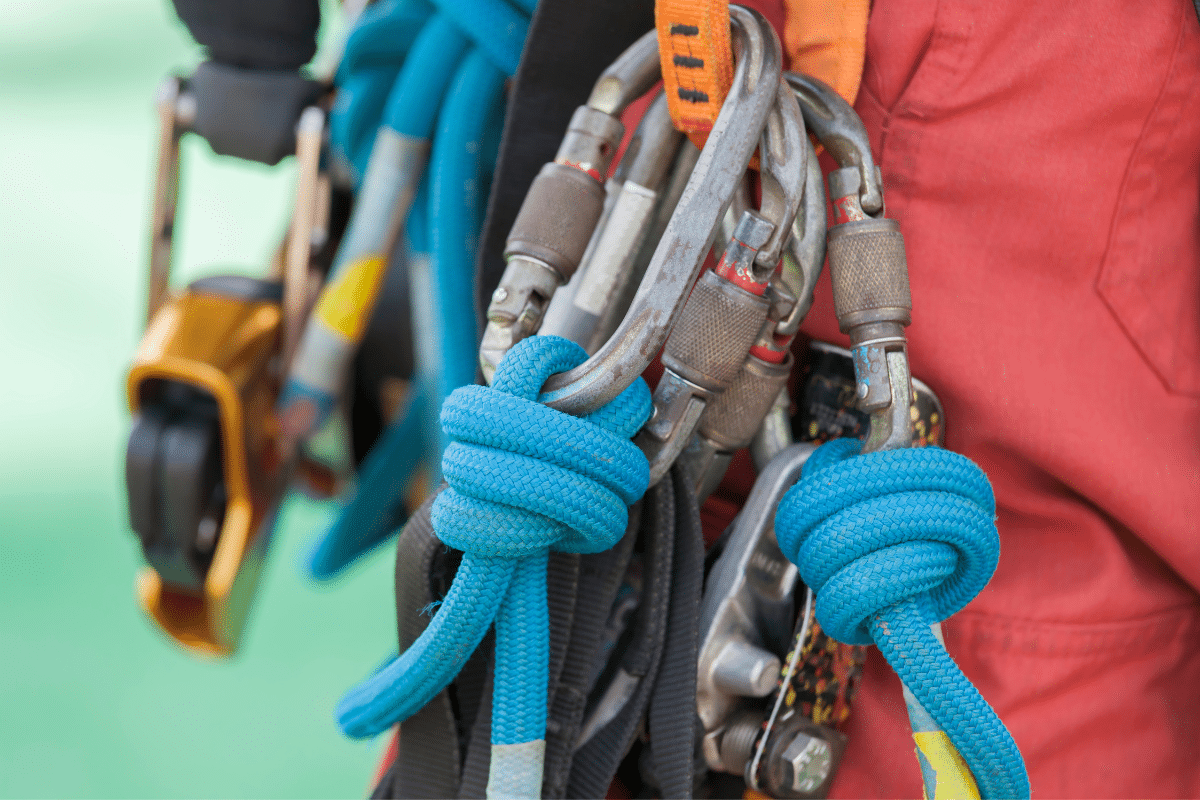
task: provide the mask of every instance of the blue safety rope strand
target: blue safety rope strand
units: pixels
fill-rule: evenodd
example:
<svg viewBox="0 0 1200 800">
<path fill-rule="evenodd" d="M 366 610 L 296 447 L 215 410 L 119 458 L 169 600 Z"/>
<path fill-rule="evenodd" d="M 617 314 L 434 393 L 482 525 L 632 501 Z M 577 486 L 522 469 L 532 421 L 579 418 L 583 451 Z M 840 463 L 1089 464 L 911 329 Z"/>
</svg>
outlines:
<svg viewBox="0 0 1200 800">
<path fill-rule="evenodd" d="M 776 518 L 776 534 L 783 553 L 798 566 L 805 582 L 816 593 L 816 617 L 831 637 L 849 644 L 876 644 L 903 682 L 945 732 L 969 766 L 984 798 L 1026 798 L 1030 791 L 1023 759 L 1003 723 L 950 657 L 929 627 L 963 608 L 988 582 L 1000 557 L 993 493 L 984 473 L 966 457 L 938 448 L 903 449 L 859 455 L 860 441 L 841 439 L 826 443 L 806 462 L 801 479 L 781 501 Z"/>
<path fill-rule="evenodd" d="M 331 122 L 333 150 L 364 186 L 399 182 L 394 163 L 380 164 L 372 175 L 371 146 L 380 136 L 396 136 L 432 142 L 429 164 L 407 217 L 407 234 L 410 244 L 410 281 L 417 368 L 414 399 L 376 443 L 359 473 L 357 484 L 334 524 L 313 549 L 308 566 L 312 577 L 328 579 L 372 548 L 388 540 L 403 520 L 403 492 L 421 460 L 433 455 L 432 482 L 438 482 L 436 459 L 448 443 L 437 425 L 437 410 L 455 388 L 473 383 L 477 366 L 478 336 L 474 303 L 474 264 L 487 190 L 486 166 L 494 162 L 503 110 L 503 81 L 516 71 L 535 0 L 517 0 L 517 9 L 504 0 L 438 0 L 432 9 L 424 0 L 383 0 L 367 9 L 349 38 L 339 75 L 341 86 Z M 344 241 L 353 241 L 356 228 L 386 226 L 397 210 L 388 208 L 356 209 Z M 428 278 L 427 286 L 418 286 L 416 271 Z"/>
<path fill-rule="evenodd" d="M 477 329 L 474 292 L 475 258 L 478 246 L 480 213 L 487 200 L 481 180 L 484 155 L 482 145 L 491 117 L 499 112 L 505 73 L 496 67 L 481 49 L 474 49 L 461 61 L 441 111 L 430 163 L 430 217 L 437 222 L 429 227 L 434 267 L 431 272 L 434 304 L 442 321 L 440 328 L 441 368 L 436 398 L 440 403 L 456 388 L 474 383 L 478 362 L 479 336 Z M 439 452 L 450 442 L 443 438 Z"/>
<path fill-rule="evenodd" d="M 336 713 L 345 733 L 357 737 L 374 735 L 415 713 L 454 678 L 494 620 L 496 627 L 496 661 L 493 703 L 492 744 L 517 745 L 545 738 L 548 642 L 545 582 L 548 549 L 582 553 L 600 552 L 613 546 L 625 532 L 629 506 L 643 494 L 650 478 L 646 459 L 630 439 L 651 415 L 650 391 L 640 378 L 610 403 L 583 418 L 569 416 L 538 403 L 540 388 L 549 376 L 585 362 L 585 350 L 560 337 L 536 336 L 522 341 L 507 354 L 498 369 L 492 387 L 468 386 L 456 390 L 443 407 L 441 421 L 453 441 L 444 454 L 443 471 L 449 485 L 435 501 L 431 517 L 436 534 L 447 544 L 464 552 L 462 563 L 446 597 L 428 627 L 411 648 L 344 697 Z"/>
</svg>

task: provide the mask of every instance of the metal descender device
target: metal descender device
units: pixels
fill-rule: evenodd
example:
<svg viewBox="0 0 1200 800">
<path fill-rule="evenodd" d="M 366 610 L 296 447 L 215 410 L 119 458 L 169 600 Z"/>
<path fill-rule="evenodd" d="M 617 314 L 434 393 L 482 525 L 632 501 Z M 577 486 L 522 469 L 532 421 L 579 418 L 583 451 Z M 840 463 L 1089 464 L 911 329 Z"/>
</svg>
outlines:
<svg viewBox="0 0 1200 800">
<path fill-rule="evenodd" d="M 321 166 L 326 113 L 321 104 L 324 86 L 295 75 L 242 71 L 207 62 L 189 79 L 169 78 L 160 89 L 158 159 L 152 214 L 147 327 L 127 377 L 127 397 L 134 420 L 125 457 L 130 523 L 139 538 L 147 565 L 138 578 L 138 597 L 143 608 L 167 634 L 189 648 L 212 655 L 229 654 L 237 646 L 278 507 L 292 472 L 278 452 L 272 412 L 284 366 L 294 348 L 311 299 L 310 269 L 314 255 L 329 239 L 329 182 Z M 178 186 L 180 139 L 187 132 L 201 133 L 217 152 L 272 164 L 294 151 L 300 168 L 292 224 L 266 279 L 214 274 L 173 293 L 169 285 Z M 243 106 L 256 110 L 249 117 L 238 112 Z"/>
</svg>

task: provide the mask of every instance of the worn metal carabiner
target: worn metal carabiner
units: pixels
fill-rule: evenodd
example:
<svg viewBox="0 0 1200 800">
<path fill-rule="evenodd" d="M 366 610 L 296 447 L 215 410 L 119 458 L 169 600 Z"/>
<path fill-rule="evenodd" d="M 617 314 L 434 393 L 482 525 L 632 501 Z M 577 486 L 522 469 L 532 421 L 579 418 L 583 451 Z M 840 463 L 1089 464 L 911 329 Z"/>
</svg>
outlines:
<svg viewBox="0 0 1200 800">
<path fill-rule="evenodd" d="M 539 330 L 549 302 L 559 286 L 569 281 L 579 266 L 603 212 L 606 196 L 604 181 L 625 131 L 619 115 L 659 79 L 659 66 L 656 34 L 651 30 L 632 45 L 599 77 L 587 104 L 575 110 L 554 161 L 544 165 L 530 187 L 508 237 L 505 250 L 507 266 L 487 309 L 487 324 L 480 347 L 480 367 L 489 383 L 499 362 L 513 345 Z"/>
<path fill-rule="evenodd" d="M 815 153 L 807 137 L 802 145 L 807 153 L 802 207 L 795 217 L 785 247 L 781 271 L 772 276 L 766 295 L 770 303 L 767 317 L 732 384 L 708 405 L 682 458 L 687 461 L 701 499 L 711 494 L 722 479 L 735 452 L 751 443 L 772 413 L 776 417 L 768 427 L 768 435 L 760 447 L 759 468 L 790 442 L 790 424 L 787 417 L 786 387 L 794 362 L 789 349 L 802 319 L 811 306 L 813 289 L 823 265 L 825 229 L 824 185 Z"/>
<path fill-rule="evenodd" d="M 912 446 L 912 424 L 909 414 L 911 384 L 904 327 L 911 323 L 912 306 L 903 238 L 897 222 L 883 217 L 882 193 L 863 124 L 849 104 L 832 89 L 813 77 L 791 73 L 785 79 L 795 88 L 807 123 L 811 120 L 820 140 L 835 157 L 840 167 L 829 175 L 830 191 L 835 211 L 835 223 L 828 231 L 828 251 L 836 317 L 842 332 L 850 336 L 856 371 L 859 408 L 871 414 L 871 426 L 862 452 Z M 879 193 L 876 213 L 869 210 L 871 193 Z"/>
<path fill-rule="evenodd" d="M 620 326 L 600 350 L 580 367 L 551 377 L 544 387 L 543 399 L 552 407 L 573 414 L 586 414 L 612 399 L 642 373 L 665 342 L 688 300 L 688 290 L 700 275 L 713 228 L 720 219 L 760 137 L 767 116 L 778 95 L 781 48 L 771 25 L 757 12 L 732 5 L 730 13 L 741 56 L 736 67 L 732 87 L 675 212 L 654 253 L 638 292 Z"/>
<path fill-rule="evenodd" d="M 562 314 L 558 324 L 551 327 L 548 319 L 542 333 L 554 333 L 576 341 L 591 354 L 608 338 L 602 323 L 613 313 L 624 313 L 618 302 L 634 272 L 634 263 L 651 223 L 661 190 L 683 135 L 673 127 L 664 93 L 659 93 L 641 120 L 610 185 L 610 203 L 597 228 L 575 278 L 576 286 L 568 299 L 569 312 Z"/>
<path fill-rule="evenodd" d="M 868 168 L 870 153 L 863 125 L 848 104 L 829 87 L 809 76 L 787 75 L 787 79 L 802 95 L 801 103 L 806 119 L 822 125 L 831 119 L 844 124 L 824 127 L 830 143 L 823 142 L 841 166 L 830 175 L 830 192 L 834 205 L 835 223 L 828 232 L 828 252 L 835 310 L 840 330 L 850 336 L 859 408 L 870 414 L 870 427 L 862 448 L 863 453 L 911 447 L 913 432 L 911 409 L 913 391 L 904 327 L 911 323 L 912 303 L 903 237 L 895 220 L 884 218 L 881 189 L 876 213 L 868 205 L 871 175 L 879 172 Z M 906 685 L 902 689 L 914 732 L 941 732 L 934 721 Z M 971 797 L 979 797 L 973 777 L 964 765 L 959 776 Z M 922 770 L 926 796 L 937 794 L 936 772 Z M 948 759 L 961 764 L 961 759 L 947 738 Z M 934 635 L 941 639 L 940 624 L 933 624 Z"/>
<path fill-rule="evenodd" d="M 784 77 L 795 91 L 809 129 L 834 158 L 842 169 L 852 170 L 857 176 L 859 184 L 854 193 L 858 205 L 865 214 L 874 217 L 883 217 L 884 203 L 881 173 L 873 157 L 867 132 L 856 112 L 835 90 L 819 80 L 807 75 L 789 72 Z"/>
<path fill-rule="evenodd" d="M 763 130 L 761 151 L 763 200 L 761 213 L 744 211 L 716 268 L 700 276 L 663 350 L 664 372 L 655 391 L 655 414 L 636 439 L 650 461 L 651 485 L 661 478 L 689 443 L 709 405 L 720 402 L 735 383 L 774 309 L 777 315 L 781 299 L 789 296 L 775 288 L 772 279 L 779 261 L 779 249 L 790 234 L 804 194 L 808 149 L 803 121 L 791 91 L 781 83 L 777 101 Z M 751 437 L 780 387 L 775 384 L 746 438 Z M 692 476 L 709 478 L 707 464 L 692 466 Z M 735 411 L 721 419 L 740 418 Z"/>
</svg>

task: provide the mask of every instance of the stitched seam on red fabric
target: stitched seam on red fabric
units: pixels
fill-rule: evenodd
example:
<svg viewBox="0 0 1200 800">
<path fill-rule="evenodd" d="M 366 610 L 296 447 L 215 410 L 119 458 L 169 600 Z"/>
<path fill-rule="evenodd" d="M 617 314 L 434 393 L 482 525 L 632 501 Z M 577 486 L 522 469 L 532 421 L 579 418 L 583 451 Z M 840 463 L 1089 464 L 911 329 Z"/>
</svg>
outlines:
<svg viewBox="0 0 1200 800">
<path fill-rule="evenodd" d="M 948 627 L 947 636 L 952 647 L 962 647 L 975 652 L 985 650 L 1035 658 L 1094 657 L 1104 658 L 1122 654 L 1142 652 L 1149 646 L 1158 646 L 1186 635 L 1195 638 L 1200 637 L 1200 605 L 1187 605 L 1139 618 L 1088 623 L 1046 622 L 965 611 L 953 617 Z"/>
<path fill-rule="evenodd" d="M 1145 349 L 1132 323 L 1128 323 L 1105 288 L 1113 292 L 1129 290 L 1112 275 L 1118 256 L 1136 248 L 1136 220 L 1145 212 L 1135 200 L 1151 191 L 1154 166 L 1151 149 L 1160 130 L 1171 128 L 1167 123 L 1177 118 L 1178 113 L 1168 120 L 1163 112 L 1167 103 L 1182 104 L 1185 97 L 1183 89 L 1171 90 L 1186 32 L 1182 19 L 1182 6 L 1177 15 L 1178 31 L 1169 66 L 1165 72 L 1162 84 L 1131 151 L 1113 212 L 1108 241 L 1094 284 L 1094 289 L 1127 339 L 1168 391 L 1173 391 L 1171 376 L 1164 374 L 1156 358 Z M 1169 139 L 1170 129 L 1163 134 Z"/>
<path fill-rule="evenodd" d="M 963 19 L 949 20 L 953 10 L 945 0 L 941 0 L 935 13 L 931 38 L 907 84 L 900 93 L 889 115 L 925 119 L 939 108 L 933 100 L 943 98 L 952 84 L 951 79 L 961 76 L 961 65 L 965 57 L 968 44 L 972 43 L 973 38 L 967 28 L 971 27 Z M 929 96 L 931 87 L 936 87 L 933 98 Z M 961 5 L 957 10 L 962 11 Z"/>
</svg>

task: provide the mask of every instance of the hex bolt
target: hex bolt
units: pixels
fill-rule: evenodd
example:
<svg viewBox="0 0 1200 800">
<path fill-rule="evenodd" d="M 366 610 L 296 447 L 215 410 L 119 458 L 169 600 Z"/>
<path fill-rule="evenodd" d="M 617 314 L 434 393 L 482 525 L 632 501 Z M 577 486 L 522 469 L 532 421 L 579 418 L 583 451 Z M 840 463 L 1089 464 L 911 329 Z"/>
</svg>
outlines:
<svg viewBox="0 0 1200 800">
<path fill-rule="evenodd" d="M 799 793 L 810 793 L 819 788 L 829 776 L 833 763 L 833 753 L 829 744 L 822 739 L 799 732 L 781 755 L 782 761 L 784 783 Z"/>
<path fill-rule="evenodd" d="M 818 798 L 826 796 L 845 749 L 846 736 L 835 729 L 818 724 L 795 713 L 781 721 L 769 735 L 760 774 L 764 789 L 773 797 L 796 798 Z"/>
</svg>

